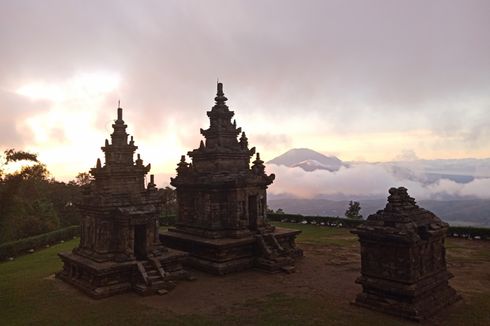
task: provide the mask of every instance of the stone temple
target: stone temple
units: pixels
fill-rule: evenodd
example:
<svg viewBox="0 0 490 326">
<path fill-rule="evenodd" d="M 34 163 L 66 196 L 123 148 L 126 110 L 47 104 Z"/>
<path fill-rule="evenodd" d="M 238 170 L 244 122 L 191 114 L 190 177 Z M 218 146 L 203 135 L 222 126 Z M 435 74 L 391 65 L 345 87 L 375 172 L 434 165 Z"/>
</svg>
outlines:
<svg viewBox="0 0 490 326">
<path fill-rule="evenodd" d="M 134 161 L 134 153 L 137 148 L 132 137 L 128 140 L 127 127 L 122 118 L 122 109 L 118 108 L 117 119 L 114 124 L 110 143 L 107 139 L 102 149 L 105 154 L 105 165 L 98 158 L 96 167 L 89 170 L 94 179 L 84 190 L 82 202 L 78 204 L 82 217 L 80 228 L 81 232 L 79 246 L 70 253 L 59 253 L 64 265 L 57 276 L 82 290 L 94 298 L 102 298 L 118 293 L 132 290 L 145 295 L 157 292 L 161 294 L 174 287 L 174 280 L 187 277 L 181 263 L 186 257 L 185 253 L 163 247 L 159 239 L 158 222 L 161 206 L 153 175 L 145 188 L 145 175 L 150 171 L 150 164 L 144 165 L 140 156 Z"/>
<path fill-rule="evenodd" d="M 183 155 L 178 165 L 176 177 L 171 179 L 171 184 L 176 187 L 178 204 L 178 216 L 176 226 L 161 236 L 163 243 L 169 247 L 189 252 L 188 264 L 198 269 L 217 274 L 223 274 L 255 267 L 271 272 L 283 271 L 290 272 L 294 271 L 294 258 L 302 255 L 302 251 L 295 246 L 295 238 L 301 231 L 274 227 L 266 221 L 267 187 L 273 182 L 275 175 L 266 175 L 264 163 L 258 154 L 250 167 L 250 161 L 255 153 L 255 148 L 249 149 L 248 139 L 232 119 L 235 113 L 227 107 L 222 84 L 218 83 L 216 101 L 215 105 L 207 114 L 210 120 L 210 127 L 206 130 L 201 129 L 201 133 L 205 138 L 198 148 L 187 153 L 192 159 L 192 163 L 187 163 Z"/>
<path fill-rule="evenodd" d="M 432 213 L 417 206 L 414 199 L 409 196 L 405 187 L 389 189 L 388 203 L 384 209 L 368 217 L 366 222 L 352 232 L 358 235 L 361 247 L 361 275 L 356 282 L 362 285 L 363 292 L 358 295 L 355 301 L 357 305 L 415 320 L 422 320 L 430 317 L 436 312 L 460 299 L 459 295 L 449 286 L 448 280 L 454 276 L 447 270 L 444 241 L 449 226 Z"/>
</svg>

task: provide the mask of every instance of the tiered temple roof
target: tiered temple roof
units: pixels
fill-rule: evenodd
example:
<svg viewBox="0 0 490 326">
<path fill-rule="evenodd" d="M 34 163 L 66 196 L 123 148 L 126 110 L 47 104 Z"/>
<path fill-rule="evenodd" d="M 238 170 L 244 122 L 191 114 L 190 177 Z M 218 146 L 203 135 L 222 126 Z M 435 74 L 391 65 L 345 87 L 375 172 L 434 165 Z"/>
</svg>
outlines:
<svg viewBox="0 0 490 326">
<path fill-rule="evenodd" d="M 266 189 L 273 182 L 275 174 L 265 174 L 265 166 L 258 152 L 254 161 L 250 162 L 255 152 L 255 148 L 249 148 L 247 136 L 232 119 L 235 115 L 227 106 L 222 83 L 218 83 L 214 106 L 207 112 L 210 122 L 209 129 L 199 130 L 205 139 L 201 141 L 198 148 L 188 152 L 193 162 L 187 163 L 184 155 L 178 164 L 176 177 L 171 179 L 171 184 L 176 187 L 179 211 L 176 226 L 161 236 L 164 243 L 170 247 L 190 252 L 190 262 L 193 266 L 215 273 L 222 274 L 256 266 L 272 271 L 284 270 L 292 271 L 295 258 L 303 253 L 295 247 L 295 237 L 300 231 L 276 228 L 266 221 L 267 196 Z"/>
<path fill-rule="evenodd" d="M 239 182 L 266 186 L 271 184 L 275 178 L 274 174 L 266 175 L 263 163 L 260 159 L 260 154 L 256 153 L 256 158 L 251 169 L 250 162 L 256 150 L 255 147 L 249 149 L 247 136 L 236 124 L 235 120 L 231 121 L 235 113 L 230 110 L 226 104 L 227 99 L 224 95 L 222 82 L 217 84 L 217 94 L 215 98 L 215 104 L 207 114 L 210 120 L 210 126 L 207 130 L 201 129 L 201 134 L 205 137 L 205 141 L 201 141 L 199 148 L 189 151 L 188 154 L 192 159 L 192 163 L 187 163 L 183 155 L 177 169 L 178 174 L 177 178 L 172 178 L 171 184 L 175 186 L 180 186 L 189 183 L 195 184 L 202 182 L 210 183 L 231 182 Z M 215 176 L 212 180 L 208 180 L 207 174 L 221 175 L 223 176 Z M 249 178 L 245 182 L 244 177 Z M 203 176 L 206 180 L 201 180 Z"/>
<path fill-rule="evenodd" d="M 111 142 L 105 139 L 105 146 L 101 147 L 105 155 L 105 164 L 102 166 L 100 159 L 97 159 L 96 167 L 91 169 L 90 172 L 93 176 L 95 180 L 94 187 L 95 193 L 118 194 L 126 194 L 145 191 L 145 175 L 151 170 L 151 164 L 144 165 L 139 153 L 136 160 L 134 160 L 134 154 L 137 148 L 132 135 L 128 141 L 129 135 L 126 131 L 127 126 L 124 122 L 123 117 L 123 109 L 118 107 L 117 114 L 117 119 L 112 126 L 114 130 L 111 136 Z M 153 181 L 149 184 L 153 185 Z"/>
</svg>

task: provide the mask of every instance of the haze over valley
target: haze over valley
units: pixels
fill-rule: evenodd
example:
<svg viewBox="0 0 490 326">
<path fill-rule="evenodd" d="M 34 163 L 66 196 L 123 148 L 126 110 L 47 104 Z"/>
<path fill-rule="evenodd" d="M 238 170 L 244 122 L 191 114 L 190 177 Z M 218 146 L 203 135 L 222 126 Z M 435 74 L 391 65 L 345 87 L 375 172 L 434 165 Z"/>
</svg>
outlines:
<svg viewBox="0 0 490 326">
<path fill-rule="evenodd" d="M 304 148 L 291 150 L 267 162 L 267 169 L 277 175 L 276 181 L 271 185 L 268 199 L 269 205 L 272 209 L 282 208 L 285 212 L 314 215 L 343 216 L 350 200 L 361 201 L 361 213 L 366 217 L 385 206 L 388 188 L 402 186 L 408 188 L 410 193 L 422 207 L 433 211 L 447 221 L 453 224 L 486 226 L 490 225 L 490 193 L 485 190 L 490 188 L 490 159 L 450 159 L 426 160 L 418 159 L 413 152 L 397 156 L 401 159 L 385 162 L 343 162 L 334 156 L 329 156 Z"/>
</svg>

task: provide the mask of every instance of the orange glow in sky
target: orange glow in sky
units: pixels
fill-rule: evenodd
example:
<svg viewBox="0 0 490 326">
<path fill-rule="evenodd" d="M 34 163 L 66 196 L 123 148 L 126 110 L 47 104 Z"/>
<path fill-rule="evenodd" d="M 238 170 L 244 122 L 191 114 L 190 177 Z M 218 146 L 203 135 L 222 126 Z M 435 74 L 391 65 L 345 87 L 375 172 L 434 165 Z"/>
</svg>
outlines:
<svg viewBox="0 0 490 326">
<path fill-rule="evenodd" d="M 33 140 L 26 149 L 38 153 L 40 160 L 45 163 L 56 178 L 63 180 L 71 180 L 80 172 L 86 171 L 94 165 L 97 158 L 103 156 L 100 147 L 111 132 L 111 119 L 115 118 L 117 96 L 124 81 L 118 73 L 99 72 L 88 74 L 79 74 L 61 83 L 30 82 L 20 86 L 15 93 L 34 101 L 47 101 L 48 109 L 33 115 L 18 123 L 18 128 L 25 130 L 33 135 Z M 414 130 L 399 132 L 336 133 L 324 128 L 324 122 L 316 113 L 306 114 L 293 119 L 285 115 L 273 122 L 256 113 L 250 113 L 237 107 L 234 112 L 238 125 L 243 127 L 251 141 L 252 146 L 256 146 L 264 159 L 269 160 L 292 148 L 307 147 L 326 154 L 334 155 L 345 161 L 357 160 L 366 161 L 389 161 L 397 158 L 402 149 L 413 149 L 419 157 L 428 159 L 441 158 L 485 157 L 490 156 L 488 149 L 473 150 L 469 148 L 463 148 L 457 139 L 452 139 L 435 134 L 429 130 Z M 189 131 L 194 142 L 193 147 L 187 147 L 179 138 L 179 128 L 182 123 L 171 116 L 164 122 L 165 128 L 157 132 L 145 133 L 145 126 L 138 126 L 130 117 L 138 114 L 136 109 L 126 107 L 124 119 L 128 125 L 128 132 L 139 136 L 135 140 L 143 159 L 152 164 L 152 173 L 169 175 L 173 174 L 179 157 L 198 146 L 201 136 L 197 128 Z M 270 146 L 267 138 L 286 130 L 291 137 L 289 141 L 279 146 Z M 208 128 L 203 107 L 211 107 L 213 94 L 210 94 L 208 103 L 202 103 L 201 108 L 196 108 L 196 121 L 206 121 L 202 128 Z M 99 112 L 103 112 L 109 118 L 102 125 L 97 123 Z M 441 145 L 441 150 L 434 150 L 437 144 L 453 142 L 453 150 Z M 231 104 L 234 96 L 229 95 Z"/>
</svg>

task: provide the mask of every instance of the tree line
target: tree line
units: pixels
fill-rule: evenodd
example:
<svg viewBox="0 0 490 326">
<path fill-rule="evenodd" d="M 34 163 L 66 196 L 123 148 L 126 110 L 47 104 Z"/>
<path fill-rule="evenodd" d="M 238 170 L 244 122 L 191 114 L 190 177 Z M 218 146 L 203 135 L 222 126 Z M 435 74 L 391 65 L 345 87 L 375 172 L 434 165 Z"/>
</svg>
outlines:
<svg viewBox="0 0 490 326">
<path fill-rule="evenodd" d="M 92 177 L 87 173 L 79 173 L 75 179 L 66 183 L 55 180 L 50 173 L 46 165 L 40 162 L 37 155 L 29 152 L 13 149 L 9 149 L 0 154 L 0 243 L 7 242 L 52 231 L 60 228 L 80 224 L 80 214 L 75 204 L 81 201 L 82 188 L 89 186 Z M 171 215 L 176 213 L 176 198 L 175 191 L 169 187 L 159 190 L 162 200 L 162 215 Z"/>
</svg>

